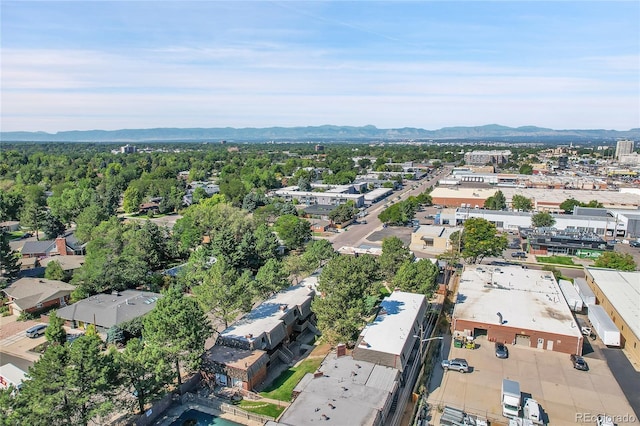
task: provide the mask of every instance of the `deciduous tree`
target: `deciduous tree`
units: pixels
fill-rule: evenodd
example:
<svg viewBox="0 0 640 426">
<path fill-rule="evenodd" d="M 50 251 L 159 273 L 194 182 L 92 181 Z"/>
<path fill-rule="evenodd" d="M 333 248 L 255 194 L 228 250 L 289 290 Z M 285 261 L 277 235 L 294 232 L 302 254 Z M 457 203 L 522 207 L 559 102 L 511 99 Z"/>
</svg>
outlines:
<svg viewBox="0 0 640 426">
<path fill-rule="evenodd" d="M 503 235 L 498 235 L 495 225 L 483 218 L 471 218 L 465 221 L 463 234 L 462 236 L 464 247 L 462 251 L 462 256 L 470 263 L 480 263 L 484 257 L 491 256 L 500 256 L 506 248 L 508 244 L 507 238 Z"/>
<path fill-rule="evenodd" d="M 310 224 L 307 220 L 299 218 L 298 216 L 288 214 L 279 217 L 274 224 L 274 228 L 281 239 L 289 249 L 294 250 L 301 248 L 304 244 L 312 235 Z"/>
<path fill-rule="evenodd" d="M 492 210 L 502 210 L 506 209 L 506 199 L 501 190 L 497 190 L 494 195 L 487 198 L 484 204 L 485 208 Z"/>
<path fill-rule="evenodd" d="M 536 228 L 545 227 L 551 227 L 555 224 L 555 220 L 551 214 L 547 212 L 540 212 L 535 214 L 531 218 L 531 222 L 532 226 Z"/>
<path fill-rule="evenodd" d="M 430 297 L 434 290 L 436 285 L 439 272 L 439 268 L 430 260 L 426 259 L 422 259 L 415 262 L 406 262 L 402 264 L 393 279 L 393 283 L 394 287 L 399 288 L 403 291 L 424 294 Z"/>
<path fill-rule="evenodd" d="M 394 277 L 398 269 L 406 262 L 411 262 L 414 260 L 414 256 L 406 245 L 397 237 L 393 236 L 384 238 L 382 242 L 382 253 L 378 259 L 380 270 L 384 277 L 390 280 Z"/>
<path fill-rule="evenodd" d="M 532 200 L 526 197 L 519 194 L 515 194 L 512 198 L 512 206 L 513 210 L 522 211 L 526 212 L 532 210 L 533 206 Z"/>
<path fill-rule="evenodd" d="M 632 255 L 627 253 L 620 253 L 612 251 L 608 251 L 603 253 L 598 257 L 594 263 L 594 266 L 603 268 L 614 269 L 622 271 L 635 271 L 637 267 Z"/>
</svg>

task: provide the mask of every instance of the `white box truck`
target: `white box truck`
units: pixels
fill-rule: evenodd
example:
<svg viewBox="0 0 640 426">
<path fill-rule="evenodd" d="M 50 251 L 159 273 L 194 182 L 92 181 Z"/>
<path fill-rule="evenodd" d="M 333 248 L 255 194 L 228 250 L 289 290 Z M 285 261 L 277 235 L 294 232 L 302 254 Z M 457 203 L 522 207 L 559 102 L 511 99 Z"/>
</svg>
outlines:
<svg viewBox="0 0 640 426">
<path fill-rule="evenodd" d="M 561 291 L 570 309 L 575 312 L 581 312 L 583 308 L 583 303 L 582 299 L 575 288 L 571 282 L 566 280 L 560 279 L 558 282 Z"/>
<path fill-rule="evenodd" d="M 502 393 L 501 400 L 503 415 L 508 418 L 515 418 L 519 417 L 519 413 L 521 406 L 521 396 L 519 382 L 506 379 L 503 379 L 502 386 Z"/>
<path fill-rule="evenodd" d="M 583 301 L 585 305 L 596 304 L 596 299 L 595 295 L 589 286 L 584 278 L 574 278 L 574 287 L 580 296 Z"/>
<path fill-rule="evenodd" d="M 602 306 L 593 304 L 588 306 L 588 317 L 592 325 L 595 332 L 605 345 L 610 346 L 620 346 L 620 333 L 617 327 L 607 314 Z"/>
</svg>

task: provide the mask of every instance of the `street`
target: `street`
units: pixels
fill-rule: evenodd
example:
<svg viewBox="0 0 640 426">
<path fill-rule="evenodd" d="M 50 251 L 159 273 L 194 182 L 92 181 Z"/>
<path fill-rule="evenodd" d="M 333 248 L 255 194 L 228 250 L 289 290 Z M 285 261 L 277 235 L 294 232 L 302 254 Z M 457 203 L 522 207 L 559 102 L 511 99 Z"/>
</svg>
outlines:
<svg viewBox="0 0 640 426">
<path fill-rule="evenodd" d="M 377 216 L 386 208 L 385 206 L 391 198 L 396 202 L 402 201 L 411 196 L 416 196 L 422 193 L 432 186 L 442 177 L 448 174 L 452 170 L 448 167 L 444 167 L 439 173 L 428 180 L 424 180 L 417 182 L 417 186 L 414 190 L 411 186 L 416 186 L 416 182 L 410 181 L 408 186 L 399 193 L 394 193 L 387 198 L 371 206 L 365 210 L 368 214 L 366 217 L 367 224 L 362 223 L 350 225 L 346 231 L 342 232 L 331 239 L 334 249 L 337 250 L 343 247 L 359 247 L 367 236 L 377 229 L 381 228 L 382 224 Z"/>
<path fill-rule="evenodd" d="M 30 366 L 33 365 L 33 362 L 13 355 L 2 352 L 0 352 L 0 365 L 3 365 L 11 363 L 12 364 L 24 371 L 27 372 Z"/>
</svg>

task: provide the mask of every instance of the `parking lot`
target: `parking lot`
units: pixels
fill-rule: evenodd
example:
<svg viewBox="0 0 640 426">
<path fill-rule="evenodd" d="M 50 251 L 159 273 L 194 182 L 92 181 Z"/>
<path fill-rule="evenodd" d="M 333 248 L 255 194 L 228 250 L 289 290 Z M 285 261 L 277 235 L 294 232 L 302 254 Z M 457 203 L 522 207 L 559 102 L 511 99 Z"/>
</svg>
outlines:
<svg viewBox="0 0 640 426">
<path fill-rule="evenodd" d="M 428 402 L 432 408 L 431 424 L 437 424 L 439 409 L 447 405 L 485 417 L 493 424 L 508 424 L 501 411 L 501 384 L 503 378 L 519 381 L 523 397 L 530 397 L 538 401 L 550 425 L 578 425 L 577 416 L 604 413 L 617 416 L 630 416 L 635 420 L 635 415 L 620 387 L 613 376 L 605 359 L 587 358 L 590 370 L 586 372 L 574 370 L 567 354 L 539 349 L 508 345 L 509 359 L 497 359 L 494 352 L 494 344 L 481 337 L 477 341 L 479 347 L 475 350 L 451 347 L 450 352 L 443 351 L 442 358 L 465 358 L 473 371 L 465 374 L 452 371 L 443 373 L 438 359 L 430 386 L 431 392 L 428 396 Z"/>
</svg>

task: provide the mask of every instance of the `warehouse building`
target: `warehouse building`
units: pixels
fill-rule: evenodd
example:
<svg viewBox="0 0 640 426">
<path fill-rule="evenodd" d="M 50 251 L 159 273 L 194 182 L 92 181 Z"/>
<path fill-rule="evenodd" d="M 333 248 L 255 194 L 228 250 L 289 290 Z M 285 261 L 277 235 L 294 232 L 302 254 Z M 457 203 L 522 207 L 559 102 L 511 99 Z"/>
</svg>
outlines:
<svg viewBox="0 0 640 426">
<path fill-rule="evenodd" d="M 587 267 L 585 271 L 586 282 L 595 295 L 596 303 L 602 307 L 620 331 L 621 339 L 621 345 L 636 362 L 640 362 L 640 310 L 638 306 L 640 299 L 640 271 L 629 272 L 607 269 Z"/>
<path fill-rule="evenodd" d="M 488 340 L 573 354 L 582 354 L 583 337 L 554 277 L 550 272 L 533 270 L 512 266 L 497 267 L 482 265 L 466 267 L 460 279 L 458 295 L 453 314 L 453 331 L 455 335 L 477 336 L 486 335 Z"/>
</svg>

